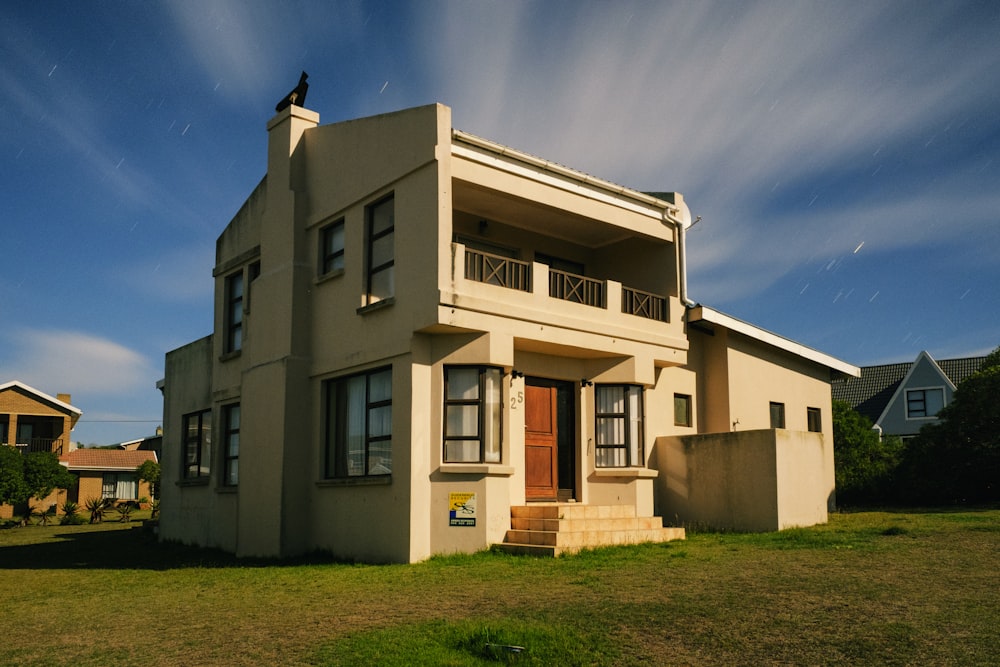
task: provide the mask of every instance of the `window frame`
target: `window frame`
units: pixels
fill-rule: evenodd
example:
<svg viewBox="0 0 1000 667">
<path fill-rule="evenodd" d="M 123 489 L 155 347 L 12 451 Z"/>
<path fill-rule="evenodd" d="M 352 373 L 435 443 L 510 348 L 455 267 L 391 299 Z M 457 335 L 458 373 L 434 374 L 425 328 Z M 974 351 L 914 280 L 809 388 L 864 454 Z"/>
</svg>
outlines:
<svg viewBox="0 0 1000 667">
<path fill-rule="evenodd" d="M 771 401 L 769 404 L 770 426 L 771 429 L 786 429 L 786 416 L 785 403 L 781 402 Z"/>
<path fill-rule="evenodd" d="M 630 384 L 599 384 L 594 387 L 595 443 L 595 468 L 637 468 L 645 466 L 645 391 L 643 385 Z M 616 388 L 624 389 L 622 412 L 601 412 L 600 392 Z M 621 431 L 624 437 L 624 443 L 601 443 L 602 437 L 606 432 L 601 426 L 602 420 L 622 420 Z M 600 450 L 618 450 L 624 452 L 625 465 L 611 465 L 601 462 Z M 630 413 L 630 394 L 634 390 L 638 395 L 636 403 L 639 414 L 637 418 Z M 633 424 L 637 425 L 636 442 L 632 443 Z"/>
<path fill-rule="evenodd" d="M 814 407 L 807 407 L 806 412 L 807 431 L 811 432 L 822 433 L 822 412 L 820 408 Z"/>
<path fill-rule="evenodd" d="M 224 282 L 224 302 L 225 306 L 224 317 L 224 353 L 229 354 L 238 352 L 242 350 L 243 336 L 243 327 L 245 316 L 245 308 L 246 282 L 242 268 L 227 275 Z M 238 283 L 239 287 L 239 295 L 235 294 L 234 286 Z M 238 313 L 238 320 L 233 316 Z"/>
<path fill-rule="evenodd" d="M 692 418 L 692 396 L 688 394 L 674 393 L 674 426 L 690 427 L 693 425 Z M 678 411 L 678 400 L 684 401 L 684 406 L 682 418 L 679 418 Z"/>
<path fill-rule="evenodd" d="M 182 480 L 207 480 L 211 474 L 212 418 L 212 409 L 207 409 L 186 414 L 182 416 Z M 196 435 L 192 437 L 191 432 L 192 420 L 197 419 Z M 194 444 L 194 460 L 189 462 L 189 454 Z"/>
<path fill-rule="evenodd" d="M 392 473 L 392 377 L 393 367 L 389 365 L 324 381 L 325 430 L 323 479 L 342 480 L 346 479 L 389 478 Z M 349 425 L 348 414 L 351 408 L 347 391 L 350 382 L 364 377 L 364 431 L 362 435 L 364 467 L 362 473 L 353 473 L 350 468 L 349 433 L 345 432 Z M 372 473 L 372 443 L 389 443 L 387 472 Z M 372 435 L 371 412 L 389 407 L 389 430 L 388 434 Z M 389 398 L 371 401 L 372 378 L 388 371 L 389 376 Z M 384 460 L 378 463 L 384 466 Z"/>
<path fill-rule="evenodd" d="M 240 442 L 241 414 L 240 402 L 225 404 L 222 408 L 222 454 L 223 460 L 221 485 L 229 487 L 239 486 L 239 471 L 238 467 Z M 232 417 L 234 410 L 237 418 L 236 428 L 232 427 Z M 235 455 L 233 451 L 234 435 L 235 437 Z"/>
<path fill-rule="evenodd" d="M 346 239 L 346 219 L 342 217 L 322 227 L 319 231 L 319 243 L 318 276 L 323 277 L 342 274 L 344 270 Z M 341 231 L 339 248 L 332 248 L 337 229 Z M 340 266 L 334 266 L 338 259 Z"/>
<path fill-rule="evenodd" d="M 502 368 L 485 365 L 457 365 L 444 365 L 443 377 L 442 461 L 447 464 L 498 464 L 502 462 L 503 450 L 502 444 L 503 428 L 503 382 L 504 372 Z M 449 398 L 449 371 L 474 370 L 478 371 L 478 396 L 473 399 L 461 399 Z M 449 407 L 472 407 L 476 407 L 476 434 L 449 434 Z M 449 457 L 449 442 L 474 442 L 478 442 L 478 457 L 474 460 Z M 488 387 L 489 377 L 494 377 L 496 383 L 492 390 L 498 399 L 494 405 L 497 413 L 494 421 L 488 409 L 487 399 L 489 395 Z M 494 449 L 489 449 L 488 441 L 496 444 Z M 496 423 L 495 433 L 490 427 Z"/>
<path fill-rule="evenodd" d="M 392 299 L 395 295 L 395 196 L 394 192 L 389 194 L 366 206 L 365 210 L 366 224 L 366 263 L 365 302 L 367 306 Z M 373 264 L 376 243 L 386 238 L 390 239 L 392 250 L 390 259 L 377 265 Z M 389 272 L 390 281 L 388 293 L 384 295 L 374 295 L 373 290 L 373 283 L 376 277 L 385 272 Z M 392 205 L 389 214 L 391 223 L 384 229 L 375 232 L 376 211 L 387 205 Z"/>
<path fill-rule="evenodd" d="M 921 420 L 935 419 L 937 415 L 945 406 L 946 395 L 943 387 L 939 386 L 935 387 L 922 387 L 910 389 L 906 389 L 904 398 L 905 400 L 905 411 L 906 419 Z M 931 392 L 937 392 L 940 396 L 940 407 L 937 412 L 931 414 L 928 405 L 928 394 Z M 922 404 L 921 415 L 910 407 L 916 403 Z M 911 398 L 911 395 L 916 395 L 920 395 L 919 399 Z"/>
</svg>

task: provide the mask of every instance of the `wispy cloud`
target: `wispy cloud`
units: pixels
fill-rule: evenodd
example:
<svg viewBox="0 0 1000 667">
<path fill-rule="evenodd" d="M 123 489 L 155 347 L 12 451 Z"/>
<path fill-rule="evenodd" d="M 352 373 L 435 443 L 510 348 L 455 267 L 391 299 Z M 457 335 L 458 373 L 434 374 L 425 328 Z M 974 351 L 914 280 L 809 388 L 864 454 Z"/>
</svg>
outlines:
<svg viewBox="0 0 1000 667">
<path fill-rule="evenodd" d="M 112 340 L 74 331 L 24 328 L 4 334 L 9 351 L 10 367 L 2 369 L 0 375 L 12 379 L 18 379 L 46 393 L 68 392 L 91 395 L 127 395 L 139 390 L 149 393 L 151 378 L 155 378 L 158 372 L 150 360 L 137 352 Z"/>
<path fill-rule="evenodd" d="M 905 178 L 895 173 L 893 160 L 938 142 L 961 141 L 959 126 L 971 122 L 969 109 L 995 109 L 994 92 L 984 84 L 1000 66 L 1000 54 L 988 30 L 969 16 L 969 12 L 996 13 L 979 5 L 863 3 L 708 3 L 448 4 L 444 19 L 429 15 L 423 31 L 436 33 L 425 55 L 455 113 L 457 126 L 639 189 L 680 190 L 704 223 L 691 236 L 693 285 L 706 284 L 709 297 L 743 298 L 762 291 L 804 260 L 822 261 L 850 252 L 863 240 L 867 252 L 880 252 L 972 234 L 981 245 L 997 205 L 996 187 L 986 187 L 990 173 L 970 177 L 969 164 L 950 164 L 958 173 L 927 176 L 935 158 L 927 150 L 928 169 L 907 163 Z"/>
</svg>

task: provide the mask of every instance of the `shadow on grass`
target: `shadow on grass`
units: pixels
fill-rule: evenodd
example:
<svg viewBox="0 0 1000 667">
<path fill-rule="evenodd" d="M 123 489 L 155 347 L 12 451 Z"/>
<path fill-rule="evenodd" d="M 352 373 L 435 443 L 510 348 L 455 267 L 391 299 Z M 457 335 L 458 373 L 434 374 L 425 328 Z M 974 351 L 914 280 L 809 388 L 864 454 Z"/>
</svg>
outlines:
<svg viewBox="0 0 1000 667">
<path fill-rule="evenodd" d="M 28 544 L 0 545 L 0 569 L 122 569 L 163 570 L 198 567 L 209 568 L 293 566 L 337 562 L 327 554 L 317 554 L 291 559 L 262 559 L 240 558 L 220 550 L 157 542 L 157 537 L 139 525 L 124 529 L 79 531 L 65 527 L 37 528 L 13 528 L 9 530 L 44 530 L 47 534 L 44 541 Z"/>
</svg>

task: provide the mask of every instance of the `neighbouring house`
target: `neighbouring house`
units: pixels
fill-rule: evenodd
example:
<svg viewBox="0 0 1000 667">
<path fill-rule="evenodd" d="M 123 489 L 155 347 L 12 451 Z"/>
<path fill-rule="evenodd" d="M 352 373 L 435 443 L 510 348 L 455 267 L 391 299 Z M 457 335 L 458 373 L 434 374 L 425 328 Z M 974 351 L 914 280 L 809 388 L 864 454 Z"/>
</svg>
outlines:
<svg viewBox="0 0 1000 667">
<path fill-rule="evenodd" d="M 157 427 L 155 435 L 145 437 L 133 440 L 123 442 L 118 445 L 121 449 L 128 450 L 151 451 L 155 452 L 159 458 L 162 451 L 162 427 Z"/>
<path fill-rule="evenodd" d="M 858 375 L 857 367 L 688 300 L 684 240 L 691 216 L 681 194 L 635 191 L 455 129 L 449 107 L 435 104 L 320 127 L 318 113 L 292 105 L 268 122 L 267 173 L 216 241 L 214 333 L 168 353 L 165 361 L 161 539 L 221 548 L 244 556 L 287 556 L 316 550 L 363 561 L 412 562 L 440 553 L 476 551 L 498 543 L 515 550 L 557 552 L 591 545 L 683 537 L 683 528 L 663 526 L 693 521 L 753 531 L 824 522 L 834 490 L 831 378 Z"/>
<path fill-rule="evenodd" d="M 138 479 L 137 468 L 147 460 L 158 461 L 156 452 L 151 450 L 129 450 L 102 448 L 77 448 L 61 457 L 60 461 L 78 480 L 77 486 L 65 493 L 65 499 L 84 505 L 90 498 L 106 498 L 118 501 L 138 501 L 152 497 L 148 482 Z"/>
<path fill-rule="evenodd" d="M 914 361 L 861 367 L 859 376 L 839 378 L 832 385 L 832 395 L 835 400 L 845 401 L 861 414 L 868 418 L 881 434 L 907 438 L 915 436 L 925 424 L 938 422 L 937 415 L 943 407 L 950 403 L 957 387 L 965 378 L 979 370 L 986 356 L 949 359 L 937 361 L 926 351 L 921 351 Z"/>
<path fill-rule="evenodd" d="M 60 456 L 71 450 L 70 434 L 82 414 L 81 410 L 70 404 L 71 394 L 59 394 L 53 397 L 18 381 L 10 381 L 0 385 L 0 446 L 7 445 L 16 447 L 22 452 L 47 451 Z M 47 508 L 57 502 L 57 492 L 53 492 L 47 499 L 37 499 L 36 506 Z M 11 518 L 14 508 L 9 505 L 0 505 L 0 518 Z"/>
</svg>

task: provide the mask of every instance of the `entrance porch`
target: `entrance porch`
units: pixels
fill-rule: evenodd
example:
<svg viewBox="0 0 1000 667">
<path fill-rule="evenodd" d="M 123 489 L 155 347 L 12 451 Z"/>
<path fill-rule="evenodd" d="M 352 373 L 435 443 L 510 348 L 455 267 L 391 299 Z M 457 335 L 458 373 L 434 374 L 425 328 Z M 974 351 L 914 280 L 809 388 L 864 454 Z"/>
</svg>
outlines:
<svg viewBox="0 0 1000 667">
<path fill-rule="evenodd" d="M 664 527 L 661 517 L 638 517 L 634 505 L 587 505 L 576 503 L 550 502 L 511 507 L 511 529 L 507 531 L 504 542 L 498 546 L 508 553 L 542 556 L 554 556 L 577 552 L 583 549 L 617 545 L 677 540 L 686 538 L 684 528 Z"/>
</svg>

